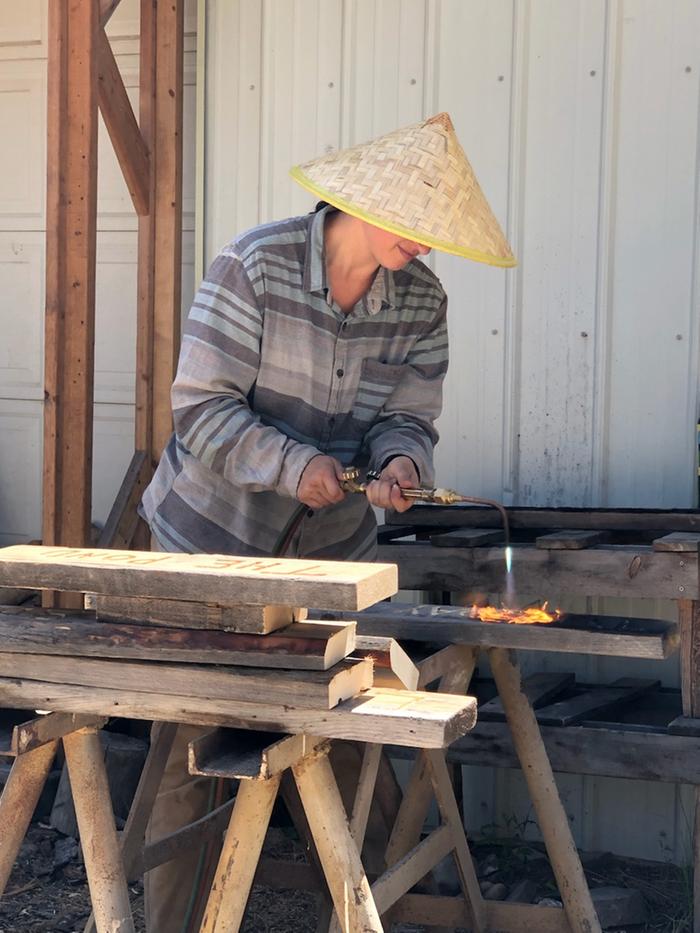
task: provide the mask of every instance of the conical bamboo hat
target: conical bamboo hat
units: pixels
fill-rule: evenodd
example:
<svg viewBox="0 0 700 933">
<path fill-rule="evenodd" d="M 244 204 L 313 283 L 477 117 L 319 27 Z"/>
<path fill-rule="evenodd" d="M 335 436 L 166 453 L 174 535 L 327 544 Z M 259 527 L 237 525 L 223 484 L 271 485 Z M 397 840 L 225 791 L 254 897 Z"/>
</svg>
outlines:
<svg viewBox="0 0 700 933">
<path fill-rule="evenodd" d="M 449 114 L 441 113 L 425 121 L 394 131 L 368 143 L 341 150 L 292 168 L 290 173 L 297 182 L 318 197 L 347 213 L 383 229 L 429 247 L 501 267 L 517 265 L 511 249 L 477 181 L 471 166 L 458 140 Z"/>
</svg>

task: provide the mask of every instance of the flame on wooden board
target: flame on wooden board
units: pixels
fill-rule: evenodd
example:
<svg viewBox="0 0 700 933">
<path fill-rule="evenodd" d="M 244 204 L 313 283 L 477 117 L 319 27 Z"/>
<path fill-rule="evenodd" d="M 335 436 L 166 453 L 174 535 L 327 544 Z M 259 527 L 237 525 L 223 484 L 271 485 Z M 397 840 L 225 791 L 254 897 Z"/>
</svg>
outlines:
<svg viewBox="0 0 700 933">
<path fill-rule="evenodd" d="M 558 609 L 551 612 L 547 609 L 548 603 L 544 602 L 541 607 L 532 607 L 524 609 L 502 607 L 473 605 L 470 614 L 471 618 L 479 619 L 484 622 L 505 622 L 511 624 L 546 624 L 557 621 L 562 618 L 563 613 Z"/>
</svg>

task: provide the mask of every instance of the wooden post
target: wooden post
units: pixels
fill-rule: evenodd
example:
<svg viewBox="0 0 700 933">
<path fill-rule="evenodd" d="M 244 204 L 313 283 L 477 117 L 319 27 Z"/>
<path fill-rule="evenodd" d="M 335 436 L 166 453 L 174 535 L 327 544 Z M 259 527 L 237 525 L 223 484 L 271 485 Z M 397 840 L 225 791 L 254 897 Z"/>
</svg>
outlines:
<svg viewBox="0 0 700 933">
<path fill-rule="evenodd" d="M 557 787 L 533 709 L 521 689 L 521 676 L 515 652 L 507 649 L 493 648 L 489 652 L 492 671 L 509 725 L 513 742 L 522 768 L 566 913 L 573 933 L 600 933 L 601 929 Z"/>
<path fill-rule="evenodd" d="M 46 293 L 43 509 L 43 542 L 76 546 L 89 544 L 91 523 L 95 275 L 97 188 L 97 133 L 96 46 L 99 7 L 91 0 L 76 2 L 57 0 L 49 4 L 48 67 Z M 62 597 L 62 604 L 77 603 L 77 597 Z"/>
<path fill-rule="evenodd" d="M 152 366 L 153 392 L 152 404 L 153 416 L 151 457 L 155 465 L 172 432 L 170 391 L 177 365 L 180 341 L 181 292 L 182 263 L 181 258 L 182 224 L 182 137 L 184 0 L 170 0 L 156 5 L 156 52 L 153 136 L 155 172 L 151 203 L 155 222 L 153 297 L 153 343 Z"/>
<path fill-rule="evenodd" d="M 693 600 L 679 600 L 680 652 L 682 708 L 683 715 L 689 717 L 700 717 L 700 602 Z M 693 933 L 700 933 L 700 785 L 695 785 L 694 790 L 694 809 L 692 839 L 693 865 Z"/>
<path fill-rule="evenodd" d="M 115 826 L 101 743 L 96 731 L 85 729 L 65 736 L 63 742 L 70 779 L 95 921 L 98 933 L 135 933 L 127 888 Z"/>
<path fill-rule="evenodd" d="M 54 740 L 16 757 L 0 799 L 0 825 L 2 829 L 2 836 L 0 842 L 0 897 L 4 891 L 15 861 L 51 767 L 58 743 Z"/>
</svg>

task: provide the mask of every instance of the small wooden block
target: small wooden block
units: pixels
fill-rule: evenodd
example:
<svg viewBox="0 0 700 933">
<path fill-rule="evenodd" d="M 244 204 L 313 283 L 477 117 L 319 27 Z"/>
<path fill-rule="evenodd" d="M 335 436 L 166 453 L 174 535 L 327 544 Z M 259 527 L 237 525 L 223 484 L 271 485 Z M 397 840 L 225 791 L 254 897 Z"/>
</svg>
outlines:
<svg viewBox="0 0 700 933">
<path fill-rule="evenodd" d="M 15 545 L 0 549 L 0 585 L 64 591 L 91 592 L 107 595 L 123 595 L 196 601 L 205 593 L 208 602 L 229 606 L 245 604 L 267 605 L 316 606 L 335 609 L 359 610 L 396 593 L 398 586 L 398 568 L 392 564 L 243 557 L 223 555 L 127 551 L 103 549 Z"/>
<path fill-rule="evenodd" d="M 439 547 L 471 548 L 504 542 L 504 534 L 502 529 L 460 528 L 450 532 L 430 535 L 430 544 Z"/>
<path fill-rule="evenodd" d="M 653 540 L 653 550 L 660 551 L 689 552 L 697 552 L 700 544 L 700 534 L 688 532 L 674 532 Z"/>
<path fill-rule="evenodd" d="M 540 536 L 535 539 L 536 547 L 543 549 L 560 549 L 564 550 L 583 549 L 607 542 L 611 536 L 608 532 L 600 530 L 589 531 L 585 530 L 563 530 Z"/>
<path fill-rule="evenodd" d="M 266 780 L 293 766 L 304 757 L 329 744 L 327 739 L 306 735 L 289 735 L 233 729 L 216 729 L 190 742 L 188 748 L 188 773 L 212 777 L 259 780 Z"/>
<path fill-rule="evenodd" d="M 374 666 L 375 686 L 402 686 L 407 689 L 416 690 L 418 686 L 419 671 L 409 656 L 395 639 L 378 636 L 356 636 L 356 649 L 353 656 L 373 659 Z M 394 677 L 387 677 L 387 673 Z"/>
</svg>

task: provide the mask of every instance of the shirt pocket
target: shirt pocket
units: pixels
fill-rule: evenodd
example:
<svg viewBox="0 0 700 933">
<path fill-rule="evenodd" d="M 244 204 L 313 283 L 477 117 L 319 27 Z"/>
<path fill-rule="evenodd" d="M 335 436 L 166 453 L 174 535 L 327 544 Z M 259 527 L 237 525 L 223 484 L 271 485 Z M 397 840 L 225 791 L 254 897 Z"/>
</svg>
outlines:
<svg viewBox="0 0 700 933">
<path fill-rule="evenodd" d="M 368 425 L 373 422 L 400 382 L 406 369 L 406 365 L 395 365 L 383 363 L 373 359 L 367 358 L 363 362 L 356 396 L 352 412 L 354 419 L 364 425 Z"/>
</svg>

